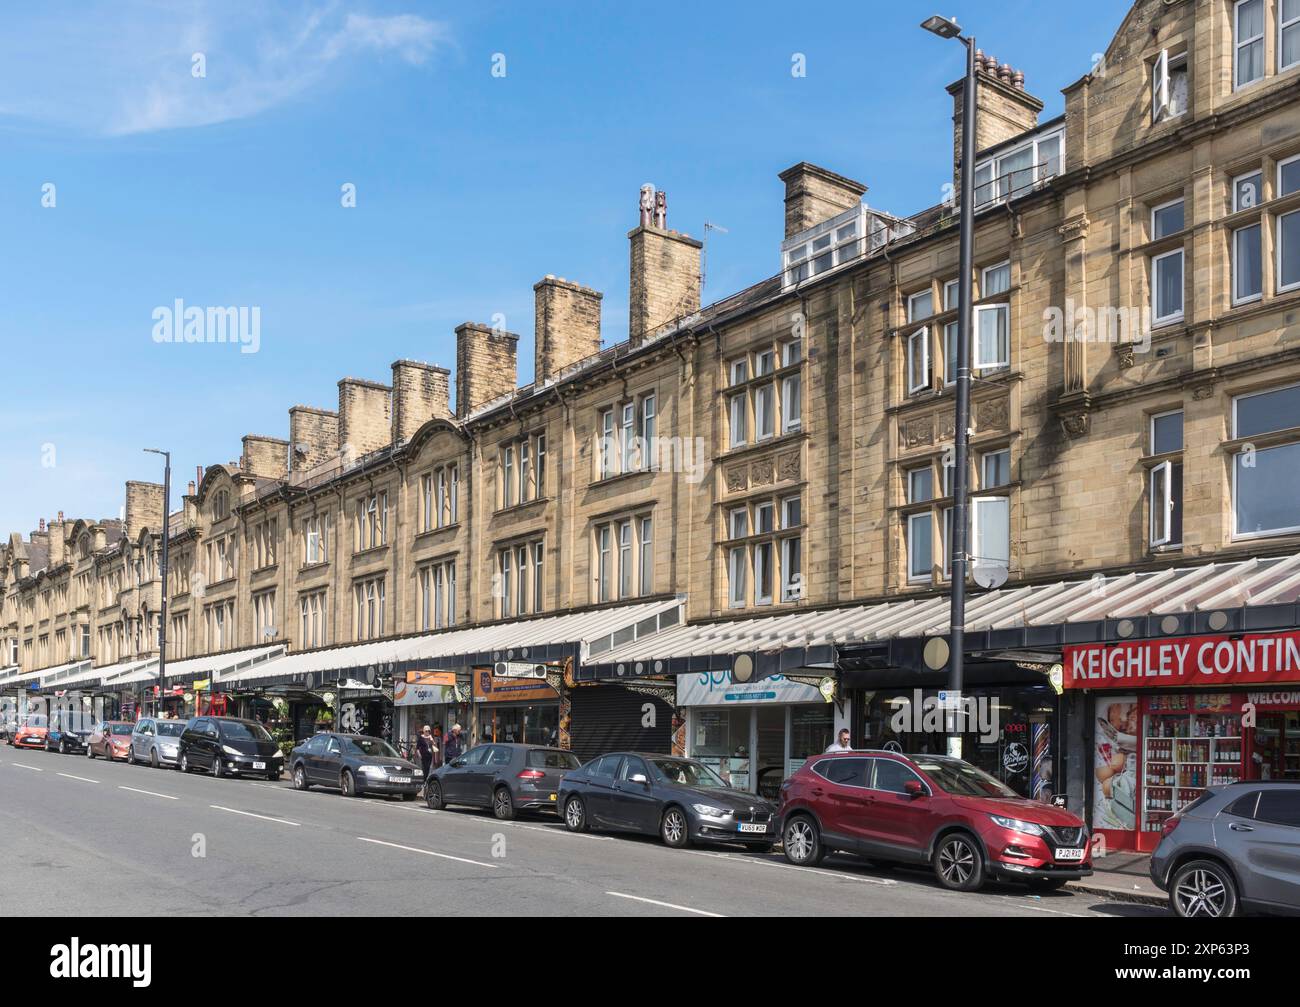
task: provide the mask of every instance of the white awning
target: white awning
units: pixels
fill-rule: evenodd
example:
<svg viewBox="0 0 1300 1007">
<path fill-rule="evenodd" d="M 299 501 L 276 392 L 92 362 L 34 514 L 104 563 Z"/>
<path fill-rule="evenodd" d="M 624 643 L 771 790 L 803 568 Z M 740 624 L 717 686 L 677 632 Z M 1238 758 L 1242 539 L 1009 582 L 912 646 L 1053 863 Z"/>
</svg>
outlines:
<svg viewBox="0 0 1300 1007">
<path fill-rule="evenodd" d="M 75 688 L 85 689 L 94 687 L 118 676 L 127 674 L 156 664 L 156 660 L 130 660 L 108 666 L 94 667 L 86 667 L 68 672 L 59 676 L 43 676 L 41 680 L 41 688 L 60 690 Z"/>
<path fill-rule="evenodd" d="M 575 652 L 579 660 L 680 623 L 683 600 L 671 599 L 452 629 L 415 637 L 377 641 L 296 653 L 218 678 L 221 686 L 299 683 L 312 688 L 350 678 L 369 685 L 379 675 L 395 674 L 418 666 L 447 668 L 513 660 L 542 662 L 561 659 L 564 651 Z"/>
<path fill-rule="evenodd" d="M 91 659 L 83 659 L 62 665 L 45 668 L 17 675 L 4 684 L 10 685 L 17 683 L 28 683 L 38 679 L 42 687 L 48 681 L 62 680 L 69 676 L 82 672 L 90 668 L 92 664 Z"/>
<path fill-rule="evenodd" d="M 1162 624 L 1161 633 L 1240 632 L 1263 627 L 1254 620 L 1266 607 L 1275 606 L 1269 617 L 1300 626 L 1300 558 L 1300 554 L 1176 568 L 1002 588 L 968 593 L 966 608 L 966 634 L 982 634 L 995 643 L 1001 631 L 1122 621 L 1152 620 Z M 950 598 L 940 595 L 845 607 L 681 625 L 619 646 L 591 661 L 597 678 L 669 674 L 720 666 L 736 654 L 807 656 L 807 667 L 833 667 L 835 650 L 884 641 L 946 635 L 950 627 Z M 1210 613 L 1223 613 L 1222 626 L 1204 619 Z M 1294 615 L 1275 607 L 1296 606 Z M 1131 635 L 1141 635 L 1139 627 L 1130 629 Z"/>
<path fill-rule="evenodd" d="M 7 682 L 15 678 L 20 673 L 20 667 L 18 665 L 0 668 L 0 685 L 4 685 Z"/>
</svg>

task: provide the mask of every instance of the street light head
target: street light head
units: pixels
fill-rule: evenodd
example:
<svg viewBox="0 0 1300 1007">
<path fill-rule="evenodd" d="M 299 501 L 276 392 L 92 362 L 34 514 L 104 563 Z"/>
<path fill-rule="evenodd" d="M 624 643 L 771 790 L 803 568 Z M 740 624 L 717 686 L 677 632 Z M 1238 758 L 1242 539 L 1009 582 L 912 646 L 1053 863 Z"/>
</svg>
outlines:
<svg viewBox="0 0 1300 1007">
<path fill-rule="evenodd" d="M 961 29 L 955 20 L 938 15 L 933 15 L 922 22 L 921 27 L 939 37 L 948 39 L 960 37 Z"/>
</svg>

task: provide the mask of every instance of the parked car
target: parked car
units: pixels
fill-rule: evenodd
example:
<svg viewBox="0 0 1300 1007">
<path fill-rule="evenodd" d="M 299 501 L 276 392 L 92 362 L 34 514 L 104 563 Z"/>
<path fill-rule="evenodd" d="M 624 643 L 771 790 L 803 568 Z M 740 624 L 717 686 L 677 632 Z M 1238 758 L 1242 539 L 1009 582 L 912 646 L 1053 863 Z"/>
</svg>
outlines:
<svg viewBox="0 0 1300 1007">
<path fill-rule="evenodd" d="M 611 753 L 595 759 L 561 779 L 558 800 L 567 829 L 578 832 L 593 828 L 656 834 L 670 847 L 685 847 L 694 842 L 738 842 L 753 850 L 769 851 L 777 836 L 775 806 L 750 792 L 733 789 L 712 770 L 695 760 L 658 754 Z"/>
<path fill-rule="evenodd" d="M 130 739 L 129 758 L 130 763 L 147 763 L 154 768 L 177 765 L 179 761 L 179 742 L 187 722 L 173 719 L 145 717 L 136 722 Z"/>
<path fill-rule="evenodd" d="M 134 724 L 127 721 L 104 721 L 95 727 L 87 739 L 86 752 L 87 756 L 92 759 L 99 756 L 112 760 L 120 759 L 125 760 L 129 758 L 131 738 Z"/>
<path fill-rule="evenodd" d="M 206 716 L 192 719 L 181 733 L 178 749 L 179 766 L 182 772 L 205 768 L 215 776 L 257 774 L 272 780 L 278 780 L 283 770 L 284 758 L 277 745 L 263 726 L 255 721 L 228 717 Z"/>
<path fill-rule="evenodd" d="M 17 748 L 44 748 L 48 728 L 47 717 L 43 714 L 30 714 L 21 719 L 15 731 L 10 737 L 10 745 Z"/>
<path fill-rule="evenodd" d="M 423 782 L 422 770 L 412 762 L 401 758 L 391 744 L 377 737 L 339 733 L 321 733 L 301 743 L 292 750 L 289 759 L 291 777 L 295 789 L 306 790 L 315 785 L 338 787 L 344 796 L 357 797 L 367 793 L 395 794 L 408 801 L 415 798 Z"/>
<path fill-rule="evenodd" d="M 1281 781 L 1240 781 L 1208 790 L 1163 823 L 1161 839 L 1151 858 L 1149 870 L 1153 882 L 1169 895 L 1170 908 L 1180 917 L 1229 917 L 1245 912 L 1300 913 L 1300 783 Z"/>
<path fill-rule="evenodd" d="M 20 719 L 16 712 L 0 713 L 0 738 L 8 744 L 12 746 L 14 737 L 20 725 Z"/>
<path fill-rule="evenodd" d="M 491 743 L 481 745 L 431 773 L 425 789 L 426 802 L 431 809 L 440 809 L 449 804 L 491 808 L 498 819 L 512 819 L 519 810 L 554 811 L 558 805 L 558 786 L 565 773 L 580 768 L 581 762 L 569 751 L 551 747 L 516 743 Z"/>
<path fill-rule="evenodd" d="M 810 759 L 783 784 L 780 820 L 784 856 L 799 867 L 817 864 L 830 851 L 854 853 L 879 862 L 929 864 L 940 884 L 951 890 L 974 891 L 990 878 L 1027 883 L 1038 890 L 1053 889 L 1092 873 L 1088 830 L 1082 820 L 1067 810 L 1021 797 L 991 775 L 960 759 L 879 751 L 828 754 Z"/>
<path fill-rule="evenodd" d="M 46 751 L 56 751 L 62 754 L 83 753 L 87 750 L 87 743 L 94 727 L 94 719 L 92 715 L 76 710 L 55 710 L 49 717 L 48 728 L 45 740 Z"/>
</svg>

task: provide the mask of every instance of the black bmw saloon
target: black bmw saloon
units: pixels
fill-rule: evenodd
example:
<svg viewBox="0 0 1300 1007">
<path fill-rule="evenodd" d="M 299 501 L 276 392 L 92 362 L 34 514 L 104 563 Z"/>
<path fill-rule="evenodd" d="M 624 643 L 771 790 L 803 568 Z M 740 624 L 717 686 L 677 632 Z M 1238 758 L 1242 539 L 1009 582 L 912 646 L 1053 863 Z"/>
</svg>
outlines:
<svg viewBox="0 0 1300 1007">
<path fill-rule="evenodd" d="M 564 776 L 559 785 L 557 802 L 567 829 L 578 832 L 589 829 L 634 832 L 658 836 L 670 847 L 685 847 L 696 841 L 738 843 L 755 850 L 768 851 L 776 840 L 775 806 L 754 794 L 732 788 L 712 770 L 696 760 L 668 755 L 624 752 L 603 755 Z"/>
</svg>

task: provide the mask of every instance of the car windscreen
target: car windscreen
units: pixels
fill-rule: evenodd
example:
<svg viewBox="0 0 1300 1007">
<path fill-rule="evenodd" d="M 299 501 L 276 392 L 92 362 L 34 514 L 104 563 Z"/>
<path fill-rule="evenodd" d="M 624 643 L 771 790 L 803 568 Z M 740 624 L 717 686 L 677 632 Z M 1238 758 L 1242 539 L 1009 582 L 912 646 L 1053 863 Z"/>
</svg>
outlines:
<svg viewBox="0 0 1300 1007">
<path fill-rule="evenodd" d="M 572 752 L 560 750 L 549 750 L 535 749 L 529 751 L 527 757 L 527 764 L 528 768 L 562 770 L 566 771 L 580 768 L 581 762 Z"/>
<path fill-rule="evenodd" d="M 710 769 L 702 764 L 691 760 L 663 758 L 650 760 L 657 777 L 663 782 L 673 785 L 710 788 L 729 789 L 729 785 Z"/>
<path fill-rule="evenodd" d="M 946 793 L 957 796 L 1007 798 L 1020 798 L 1019 794 L 982 770 L 959 759 L 937 758 L 915 758 L 916 765 L 934 781 Z"/>
<path fill-rule="evenodd" d="M 117 723 L 109 726 L 112 734 L 121 736 L 125 735 L 128 736 L 133 733 L 134 725 L 127 723 Z"/>
<path fill-rule="evenodd" d="M 401 758 L 395 749 L 384 740 L 372 737 L 358 736 L 360 737 L 347 738 L 344 743 L 345 750 L 348 754 L 384 758 Z"/>
<path fill-rule="evenodd" d="M 155 726 L 157 735 L 171 737 L 180 737 L 185 729 L 185 722 L 179 721 L 156 721 Z"/>
<path fill-rule="evenodd" d="M 226 721 L 221 724 L 221 730 L 224 737 L 228 739 L 243 740 L 270 741 L 271 737 L 261 725 L 254 723 L 247 723 L 240 721 Z"/>
</svg>

